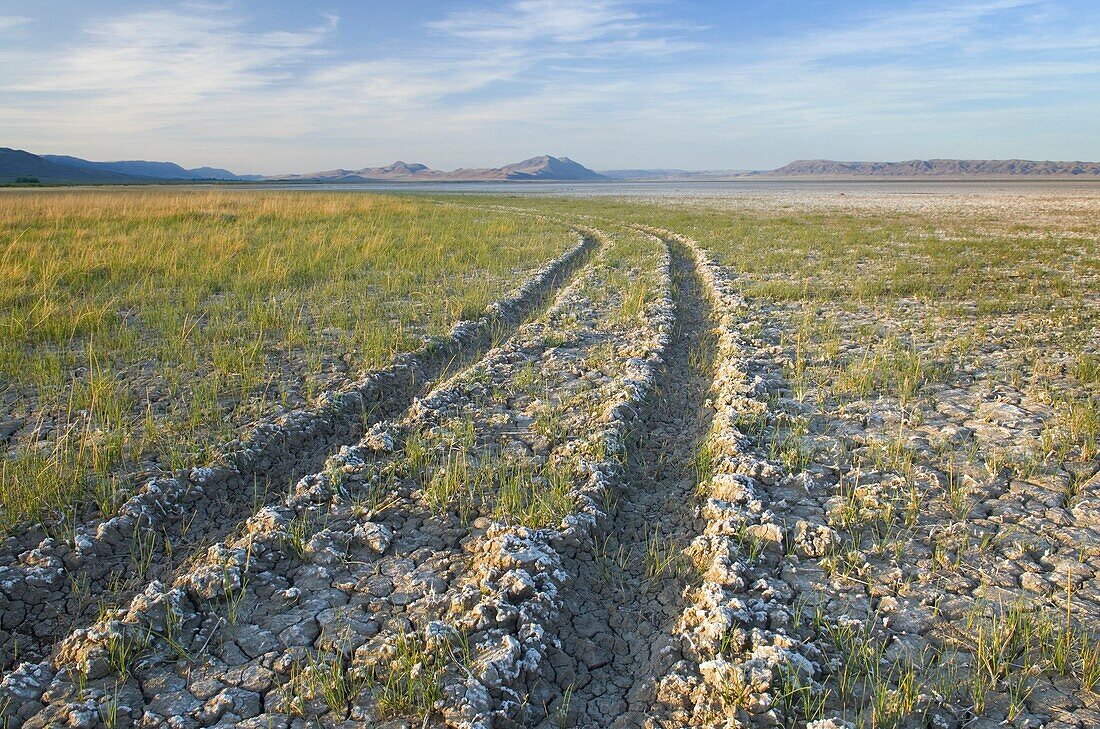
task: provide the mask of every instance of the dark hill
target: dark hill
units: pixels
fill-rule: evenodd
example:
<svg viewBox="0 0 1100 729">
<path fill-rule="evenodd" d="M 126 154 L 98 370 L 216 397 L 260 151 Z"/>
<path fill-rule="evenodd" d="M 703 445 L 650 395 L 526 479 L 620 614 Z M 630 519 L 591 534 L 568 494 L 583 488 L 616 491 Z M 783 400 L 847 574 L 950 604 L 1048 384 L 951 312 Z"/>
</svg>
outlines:
<svg viewBox="0 0 1100 729">
<path fill-rule="evenodd" d="M 0 148 L 0 183 L 10 183 L 22 178 L 32 178 L 43 183 L 130 183 L 143 181 L 133 176 L 107 171 L 81 168 L 60 164 L 25 151 L 8 148 Z"/>
</svg>

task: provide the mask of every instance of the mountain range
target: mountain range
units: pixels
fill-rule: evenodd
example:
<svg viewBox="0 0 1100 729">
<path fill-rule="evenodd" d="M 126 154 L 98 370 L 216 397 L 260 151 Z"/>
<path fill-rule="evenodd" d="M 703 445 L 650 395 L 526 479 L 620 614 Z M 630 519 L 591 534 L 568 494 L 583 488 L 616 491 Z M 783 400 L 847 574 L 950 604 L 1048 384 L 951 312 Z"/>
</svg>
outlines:
<svg viewBox="0 0 1100 729">
<path fill-rule="evenodd" d="M 185 168 L 172 162 L 128 161 L 96 162 L 64 155 L 38 155 L 22 150 L 0 147 L 0 183 L 87 184 L 139 184 L 208 181 L 294 183 L 329 183 L 471 181 L 700 181 L 742 179 L 748 177 L 848 178 L 852 177 L 937 178 L 1100 178 L 1100 163 L 1015 160 L 973 160 L 939 159 L 892 162 L 845 162 L 829 160 L 799 160 L 769 171 L 650 169 L 624 169 L 596 172 L 566 157 L 540 156 L 495 168 L 462 168 L 450 171 L 434 170 L 422 164 L 399 161 L 386 166 L 269 176 L 241 175 L 216 167 Z"/>
<path fill-rule="evenodd" d="M 433 170 L 422 164 L 411 164 L 400 161 L 383 167 L 369 167 L 356 170 L 339 169 L 313 173 L 279 176 L 267 178 L 274 181 L 315 182 L 425 181 L 535 181 L 539 180 L 568 181 L 597 181 L 610 179 L 568 158 L 544 155 L 496 168 L 462 168 L 451 171 Z"/>
<path fill-rule="evenodd" d="M 258 176 L 241 176 L 219 168 L 206 167 L 187 169 L 170 162 L 127 161 L 107 162 L 94 162 L 70 156 L 52 155 L 37 155 L 22 150 L 0 147 L 0 183 L 9 183 L 17 181 L 35 181 L 47 184 L 129 184 L 171 181 L 230 180 L 258 180 Z"/>
<path fill-rule="evenodd" d="M 1100 163 L 1074 161 L 1066 162 L 1022 160 L 981 160 L 931 159 L 894 162 L 841 162 L 830 160 L 798 160 L 772 171 L 758 174 L 781 176 L 832 176 L 925 177 L 1013 177 L 1018 176 L 1041 177 L 1077 177 L 1100 176 Z"/>
<path fill-rule="evenodd" d="M 94 162 L 70 156 L 52 155 L 41 155 L 42 159 L 59 165 L 115 174 L 120 174 L 134 177 L 170 180 L 236 180 L 244 178 L 224 169 L 209 167 L 186 169 L 175 163 L 167 162 L 134 161 Z"/>
<path fill-rule="evenodd" d="M 96 162 L 70 156 L 52 155 L 36 155 L 26 151 L 0 147 L 0 183 L 35 182 L 46 184 L 134 184 L 163 182 L 226 181 L 255 181 L 309 183 L 346 183 L 388 181 L 597 181 L 609 179 L 566 157 L 541 156 L 495 168 L 462 168 L 450 171 L 433 170 L 422 164 L 398 162 L 381 167 L 368 167 L 354 170 L 340 169 L 309 173 L 268 176 L 238 175 L 222 168 L 206 167 L 187 169 L 172 162 L 128 161 Z"/>
</svg>

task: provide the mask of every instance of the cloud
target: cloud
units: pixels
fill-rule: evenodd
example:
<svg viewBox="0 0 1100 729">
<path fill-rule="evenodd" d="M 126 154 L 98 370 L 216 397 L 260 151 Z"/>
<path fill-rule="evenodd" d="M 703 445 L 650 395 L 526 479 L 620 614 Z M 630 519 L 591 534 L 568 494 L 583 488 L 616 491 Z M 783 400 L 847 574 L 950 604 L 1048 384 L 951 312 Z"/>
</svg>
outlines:
<svg viewBox="0 0 1100 729">
<path fill-rule="evenodd" d="M 453 11 L 405 33 L 396 47 L 340 37 L 340 21 L 333 15 L 306 16 L 297 28 L 271 29 L 233 4 L 186 4 L 88 20 L 62 45 L 0 47 L 0 103 L 5 107 L 0 134 L 39 151 L 53 151 L 62 139 L 78 154 L 89 143 L 139 153 L 197 146 L 229 155 L 222 162 L 255 157 L 271 172 L 292 171 L 297 164 L 329 166 L 379 162 L 411 150 L 436 151 L 441 165 L 505 161 L 511 149 L 533 154 L 556 144 L 564 154 L 633 145 L 637 164 L 658 149 L 668 163 L 689 164 L 679 153 L 707 158 L 740 144 L 749 154 L 786 154 L 778 140 L 831 137 L 859 141 L 879 134 L 908 143 L 916 123 L 927 123 L 926 140 L 957 122 L 956 136 L 980 127 L 983 107 L 1037 114 L 1036 94 L 1059 92 L 1079 115 L 1082 91 L 1100 74 L 1100 32 L 1050 12 L 1050 0 L 984 0 L 923 2 L 834 19 L 808 30 L 804 25 L 764 36 L 724 39 L 697 24 L 668 18 L 668 5 L 610 0 L 514 0 Z M 726 158 L 710 164 L 742 167 L 743 160 Z"/>
<path fill-rule="evenodd" d="M 31 18 L 23 16 L 8 16 L 0 15 L 0 32 L 23 25 L 29 24 L 32 20 Z"/>
<path fill-rule="evenodd" d="M 262 108 L 293 85 L 305 65 L 326 55 L 325 44 L 337 27 L 337 18 L 323 15 L 315 25 L 297 30 L 248 31 L 248 18 L 223 5 L 191 4 L 177 8 L 152 10 L 86 23 L 74 43 L 49 49 L 15 48 L 0 50 L 0 65 L 9 71 L 0 77 L 0 100 L 11 113 L 5 126 L 25 132 L 29 126 L 31 138 L 73 139 L 140 135 L 195 124 L 189 131 L 194 137 L 234 129 L 246 137 L 248 122 L 242 114 Z"/>
<path fill-rule="evenodd" d="M 519 0 L 494 13 L 483 9 L 452 12 L 442 20 L 430 23 L 429 27 L 465 40 L 483 43 L 521 44 L 536 41 L 558 43 L 586 43 L 625 36 L 634 38 L 648 28 L 638 13 L 625 7 L 623 3 L 611 1 L 557 0 Z"/>
<path fill-rule="evenodd" d="M 535 52 L 555 48 L 575 58 L 601 56 L 630 52 L 642 55 L 662 55 L 698 47 L 681 36 L 699 26 L 648 16 L 621 0 L 519 0 L 492 9 L 484 8 L 451 12 L 441 20 L 428 23 L 428 28 L 474 46 L 519 47 Z"/>
<path fill-rule="evenodd" d="M 804 61 L 869 56 L 880 54 L 897 55 L 922 51 L 938 47 L 950 47 L 970 39 L 994 17 L 1005 12 L 1037 6 L 1042 0 L 995 0 L 979 2 L 924 3 L 908 8 L 856 18 L 846 27 L 804 34 L 797 40 L 788 38 L 787 52 L 796 58 Z"/>
<path fill-rule="evenodd" d="M 167 103 L 178 105 L 192 102 L 211 94 L 246 91 L 276 82 L 284 76 L 281 68 L 318 53 L 322 41 L 335 28 L 335 19 L 329 18 L 324 25 L 302 31 L 249 33 L 240 29 L 245 20 L 216 6 L 191 6 L 187 12 L 176 10 L 153 10 L 93 24 L 84 29 L 85 43 L 46 55 L 34 54 L 5 82 L 0 82 L 0 91 L 53 94 L 90 93 L 101 98 L 119 96 L 150 106 Z"/>
</svg>

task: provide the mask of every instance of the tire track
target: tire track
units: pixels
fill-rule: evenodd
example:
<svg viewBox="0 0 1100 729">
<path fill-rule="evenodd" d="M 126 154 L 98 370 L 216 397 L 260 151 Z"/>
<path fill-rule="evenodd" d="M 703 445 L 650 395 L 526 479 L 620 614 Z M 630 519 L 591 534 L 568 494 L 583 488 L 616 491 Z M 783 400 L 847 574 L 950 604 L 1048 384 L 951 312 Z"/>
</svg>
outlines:
<svg viewBox="0 0 1100 729">
<path fill-rule="evenodd" d="M 28 545 L 26 536 L 9 538 L 0 552 L 0 670 L 9 670 L 16 661 L 44 658 L 55 640 L 71 628 L 93 618 L 102 603 L 128 599 L 133 589 L 151 579 L 170 575 L 195 546 L 217 542 L 238 526 L 242 518 L 280 494 L 283 485 L 318 470 L 339 446 L 355 442 L 372 424 L 399 415 L 434 380 L 453 367 L 470 365 L 503 337 L 511 335 L 521 323 L 547 308 L 552 298 L 588 264 L 600 241 L 590 230 L 576 228 L 580 239 L 574 247 L 535 273 L 511 295 L 490 305 L 481 320 L 457 322 L 448 336 L 433 338 L 417 351 L 397 358 L 393 365 L 370 374 L 353 388 L 322 396 L 318 408 L 296 412 L 274 422 L 259 425 L 246 436 L 225 446 L 225 454 L 212 465 L 150 480 L 111 519 L 79 526 L 70 542 L 48 538 Z"/>
<path fill-rule="evenodd" d="M 673 628 L 681 610 L 681 593 L 691 578 L 682 551 L 700 528 L 693 509 L 698 457 L 714 412 L 710 401 L 715 345 L 711 308 L 691 250 L 673 238 L 660 236 L 670 250 L 676 322 L 658 385 L 627 452 L 624 475 L 616 490 L 615 506 L 591 553 L 579 556 L 570 567 L 575 573 L 563 596 L 567 612 L 560 636 L 561 647 L 549 655 L 560 697 L 559 723 L 575 727 L 632 727 L 645 725 L 656 701 L 656 682 L 681 656 Z"/>
<path fill-rule="evenodd" d="M 425 650 L 442 650 L 458 638 L 445 620 L 461 630 L 472 658 L 459 673 L 443 676 L 443 717 L 454 726 L 489 726 L 490 717 L 515 718 L 539 673 L 546 628 L 556 620 L 558 571 L 539 569 L 581 546 L 600 517 L 598 504 L 624 428 L 634 417 L 637 401 L 650 388 L 653 364 L 666 347 L 667 297 L 661 296 L 637 325 L 619 320 L 615 288 L 593 277 L 595 262 L 561 291 L 545 318 L 521 327 L 513 338 L 412 405 L 401 421 L 373 428 L 360 443 L 331 459 L 324 471 L 304 478 L 283 505 L 263 509 L 243 525 L 239 536 L 215 545 L 179 575 L 170 590 L 154 579 L 129 606 L 66 638 L 57 661 L 23 666 L 0 686 L 0 697 L 15 697 L 15 727 L 30 716 L 34 726 L 62 722 L 81 712 L 118 710 L 131 720 L 187 714 L 187 726 L 231 723 L 260 714 L 284 727 L 280 713 L 323 718 L 324 725 L 344 726 L 339 713 L 313 692 L 314 658 L 330 656 L 342 686 L 354 681 L 357 689 L 343 699 L 343 718 L 357 726 L 383 708 L 374 676 L 395 670 L 393 651 L 413 640 Z M 498 524 L 492 502 L 473 503 L 471 515 L 431 506 L 440 461 L 423 461 L 423 437 L 456 436 L 476 453 L 495 458 L 527 448 L 538 463 L 576 464 L 570 496 L 576 509 L 557 525 L 543 528 Z M 598 419 L 577 412 L 565 433 L 539 417 L 577 399 L 600 406 Z M 398 465 L 394 493 L 377 501 L 379 477 Z M 531 389 L 531 376 L 542 378 L 546 390 Z M 622 273 L 600 262 L 605 277 Z M 231 684 L 211 698 L 210 687 Z M 608 421 L 593 433 L 592 423 Z"/>
<path fill-rule="evenodd" d="M 671 232 L 652 230 L 691 249 L 718 323 L 714 397 L 717 408 L 707 445 L 710 460 L 699 482 L 700 514 L 706 524 L 688 549 L 703 581 L 689 591 L 675 630 L 682 657 L 659 679 L 655 725 L 667 727 L 708 726 L 790 726 L 802 700 L 811 704 L 822 688 L 818 682 L 826 658 L 812 641 L 803 641 L 797 627 L 801 621 L 784 568 L 804 557 L 816 556 L 831 548 L 837 534 L 804 521 L 788 526 L 785 520 L 788 504 L 771 498 L 770 487 L 782 479 L 783 469 L 760 455 L 739 428 L 743 418 L 750 419 L 768 411 L 765 382 L 745 369 L 747 338 L 742 330 L 745 302 L 735 288 L 732 277 L 692 240 Z M 821 727 L 844 726 L 827 719 Z"/>
</svg>

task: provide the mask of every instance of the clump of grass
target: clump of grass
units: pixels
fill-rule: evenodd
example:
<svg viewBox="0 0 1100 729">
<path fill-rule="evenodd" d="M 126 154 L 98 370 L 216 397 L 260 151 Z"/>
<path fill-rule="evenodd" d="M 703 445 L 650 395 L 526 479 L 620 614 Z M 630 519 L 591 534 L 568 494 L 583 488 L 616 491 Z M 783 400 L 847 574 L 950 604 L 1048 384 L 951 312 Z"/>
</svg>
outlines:
<svg viewBox="0 0 1100 729">
<path fill-rule="evenodd" d="M 813 461 L 813 450 L 805 444 L 804 439 L 809 433 L 811 419 L 805 416 L 791 416 L 780 412 L 772 421 L 773 432 L 770 437 L 768 446 L 770 459 L 782 463 L 789 471 L 796 472 L 802 470 Z"/>
<path fill-rule="evenodd" d="M 435 704 L 442 696 L 442 678 L 445 667 L 441 658 L 427 651 L 423 640 L 418 637 L 399 634 L 393 644 L 393 653 L 385 667 L 376 667 L 366 676 L 366 684 L 372 691 L 378 712 L 385 717 L 412 716 L 427 716 L 433 709 Z"/>
<path fill-rule="evenodd" d="M 107 661 L 112 670 L 121 677 L 126 677 L 134 667 L 134 662 L 145 652 L 151 641 L 151 635 L 148 631 L 132 625 L 120 625 L 117 631 L 111 633 L 106 643 Z"/>
<path fill-rule="evenodd" d="M 774 701 L 782 716 L 789 721 L 796 720 L 810 722 L 824 718 L 826 703 L 830 697 L 830 692 L 803 675 L 794 667 L 786 663 L 779 669 L 779 678 L 774 693 Z"/>
<path fill-rule="evenodd" d="M 309 542 L 316 533 L 323 528 L 324 517 L 309 511 L 304 511 L 295 515 L 288 526 L 283 537 L 283 543 L 290 551 L 300 559 L 305 555 Z"/>
<path fill-rule="evenodd" d="M 715 474 L 717 460 L 713 449 L 708 442 L 704 442 L 696 451 L 693 457 L 692 464 L 696 485 L 696 495 L 701 498 L 706 496 L 711 480 Z"/>
<path fill-rule="evenodd" d="M 297 662 L 292 666 L 285 690 L 287 699 L 287 712 L 293 716 L 306 717 L 308 701 L 320 697 L 332 713 L 341 718 L 347 718 L 351 703 L 368 683 L 367 679 L 350 669 L 346 658 L 339 651 L 324 654 L 310 655 L 303 661 Z"/>
<path fill-rule="evenodd" d="M 1067 582 L 1064 611 L 1061 615 L 1017 601 L 1008 605 L 977 602 L 965 618 L 965 631 L 954 637 L 955 644 L 965 651 L 969 662 L 966 678 L 966 686 L 977 713 L 983 712 L 991 694 L 999 693 L 1007 696 L 1012 707 L 1019 707 L 1030 692 L 1036 675 L 1074 676 L 1083 690 L 1091 691 L 1100 679 L 1100 644 L 1087 626 L 1077 626 L 1073 615 L 1072 586 Z"/>
<path fill-rule="evenodd" d="M 659 528 L 655 527 L 651 532 L 647 532 L 645 542 L 645 576 L 647 580 L 656 581 L 668 576 L 679 577 L 688 571 L 689 564 L 678 545 L 668 537 L 661 534 Z"/>
<path fill-rule="evenodd" d="M 495 476 L 497 492 L 494 516 L 506 521 L 532 527 L 554 525 L 575 509 L 572 491 L 576 476 L 570 467 L 551 463 L 544 467 L 537 474 L 527 467 L 513 462 L 498 470 Z"/>
<path fill-rule="evenodd" d="M 868 726 L 883 727 L 897 727 L 920 710 L 922 698 L 927 688 L 925 682 L 930 676 L 924 661 L 912 656 L 892 657 L 888 655 L 890 640 L 876 629 L 877 615 L 870 616 L 865 620 L 844 619 L 832 620 L 820 615 L 815 618 L 815 622 L 839 657 L 834 674 L 837 690 L 837 698 L 844 710 L 860 717 Z M 811 704 L 811 709 L 821 704 L 819 699 Z"/>
<path fill-rule="evenodd" d="M 441 514 L 456 508 L 462 519 L 467 520 L 484 504 L 491 504 L 492 517 L 511 523 L 537 527 L 554 524 L 573 511 L 575 505 L 572 493 L 576 475 L 571 467 L 555 462 L 540 465 L 531 459 L 510 455 L 493 455 L 488 452 L 476 453 L 464 447 L 450 447 L 441 455 L 431 452 L 425 457 L 423 488 L 424 498 L 432 509 Z"/>
<path fill-rule="evenodd" d="M 841 399 L 863 399 L 875 394 L 893 394 L 903 406 L 912 402 L 927 383 L 945 377 L 949 372 L 949 366 L 944 363 L 937 364 L 929 362 L 928 356 L 913 344 L 906 344 L 897 338 L 889 337 L 871 344 L 860 356 L 838 366 L 832 373 L 831 392 Z"/>
<path fill-rule="evenodd" d="M 1100 355 L 1085 353 L 1079 353 L 1073 365 L 1072 371 L 1073 375 L 1078 382 L 1085 385 L 1100 383 Z"/>
<path fill-rule="evenodd" d="M 567 421 L 561 407 L 550 404 L 537 412 L 532 428 L 533 431 L 543 436 L 553 445 L 563 442 L 569 433 Z"/>
<path fill-rule="evenodd" d="M 456 506 L 465 519 L 471 511 L 475 507 L 483 485 L 483 476 L 477 467 L 471 464 L 470 457 L 464 449 L 455 449 L 448 452 L 426 484 L 424 490 L 425 499 L 431 508 L 438 513 L 445 513 L 451 506 Z"/>
</svg>

